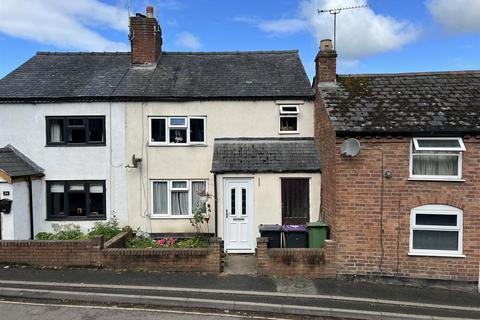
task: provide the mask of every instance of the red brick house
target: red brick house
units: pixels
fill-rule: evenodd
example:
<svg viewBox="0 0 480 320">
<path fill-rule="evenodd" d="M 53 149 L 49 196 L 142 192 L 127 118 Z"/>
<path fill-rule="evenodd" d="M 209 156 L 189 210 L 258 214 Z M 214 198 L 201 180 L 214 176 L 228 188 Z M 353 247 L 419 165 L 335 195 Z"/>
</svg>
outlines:
<svg viewBox="0 0 480 320">
<path fill-rule="evenodd" d="M 337 274 L 348 274 L 470 281 L 479 280 L 480 246 L 480 71 L 443 72 L 398 74 L 336 75 L 336 52 L 331 49 L 331 41 L 322 41 L 321 49 L 317 57 L 315 125 L 317 145 L 323 158 L 322 191 L 322 215 L 331 228 L 329 236 L 337 241 Z M 355 157 L 342 155 L 342 143 L 349 138 L 355 138 L 360 143 L 360 151 Z"/>
</svg>

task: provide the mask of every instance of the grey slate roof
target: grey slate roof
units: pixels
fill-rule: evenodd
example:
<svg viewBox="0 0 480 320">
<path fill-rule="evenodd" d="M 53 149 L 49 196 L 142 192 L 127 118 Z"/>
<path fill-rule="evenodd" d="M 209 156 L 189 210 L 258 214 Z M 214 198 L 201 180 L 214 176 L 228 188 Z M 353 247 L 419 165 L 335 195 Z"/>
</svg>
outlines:
<svg viewBox="0 0 480 320">
<path fill-rule="evenodd" d="M 313 138 L 222 138 L 215 139 L 214 152 L 211 172 L 218 173 L 272 173 L 305 172 L 321 172 L 321 161 L 320 156 L 316 148 Z"/>
<path fill-rule="evenodd" d="M 338 134 L 426 134 L 443 133 L 447 134 L 480 133 L 480 71 L 463 71 L 461 72 L 448 72 L 374 75 L 343 75 L 337 76 L 337 86 L 331 86 L 320 84 L 323 100 L 325 101 L 328 113 Z"/>
<path fill-rule="evenodd" d="M 0 169 L 6 172 L 11 178 L 15 178 L 33 176 L 43 176 L 44 169 L 40 167 L 14 147 L 10 145 L 0 148 Z"/>
<path fill-rule="evenodd" d="M 38 53 L 24 64 L 15 70 L 0 81 L 0 101 L 17 102 L 24 100 L 43 101 L 65 100 L 70 101 L 119 101 L 130 100 L 137 101 L 225 99 L 313 98 L 313 91 L 300 59 L 297 51 L 271 51 L 263 52 L 185 53 L 163 52 L 156 67 L 132 67 L 130 61 L 130 53 Z"/>
</svg>

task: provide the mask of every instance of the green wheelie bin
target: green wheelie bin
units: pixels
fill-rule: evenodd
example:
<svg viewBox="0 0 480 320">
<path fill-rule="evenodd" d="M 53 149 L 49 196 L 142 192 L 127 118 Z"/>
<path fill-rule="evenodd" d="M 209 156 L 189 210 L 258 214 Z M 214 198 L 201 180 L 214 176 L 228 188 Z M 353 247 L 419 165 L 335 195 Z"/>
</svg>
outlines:
<svg viewBox="0 0 480 320">
<path fill-rule="evenodd" d="M 327 237 L 328 225 L 323 222 L 310 222 L 306 224 L 308 231 L 308 238 L 309 248 L 323 248 Z"/>
</svg>

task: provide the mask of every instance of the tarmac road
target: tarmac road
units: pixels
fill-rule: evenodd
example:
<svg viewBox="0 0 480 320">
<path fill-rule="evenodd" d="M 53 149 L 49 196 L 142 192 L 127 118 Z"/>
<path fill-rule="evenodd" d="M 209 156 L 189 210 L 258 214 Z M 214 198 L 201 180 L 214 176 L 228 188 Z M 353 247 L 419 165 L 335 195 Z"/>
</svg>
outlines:
<svg viewBox="0 0 480 320">
<path fill-rule="evenodd" d="M 241 316 L 218 313 L 202 313 L 168 310 L 133 308 L 124 308 L 105 306 L 60 305 L 56 304 L 35 303 L 24 302 L 0 301 L 0 320 L 49 320 L 53 319 L 66 320 L 129 320 L 133 319 L 144 320 L 215 320 L 224 319 L 229 320 L 252 319 L 256 319 L 260 320 L 264 319 L 283 319 L 272 317 Z"/>
</svg>

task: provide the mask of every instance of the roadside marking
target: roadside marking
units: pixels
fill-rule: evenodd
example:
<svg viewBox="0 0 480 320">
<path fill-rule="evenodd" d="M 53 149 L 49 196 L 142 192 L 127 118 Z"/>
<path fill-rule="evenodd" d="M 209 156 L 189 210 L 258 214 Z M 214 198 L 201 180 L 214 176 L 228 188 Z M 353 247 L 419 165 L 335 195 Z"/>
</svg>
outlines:
<svg viewBox="0 0 480 320">
<path fill-rule="evenodd" d="M 169 305 L 177 307 L 221 309 L 234 311 L 267 312 L 295 315 L 300 315 L 337 317 L 352 319 L 388 319 L 443 320 L 461 319 L 466 320 L 475 320 L 470 318 L 448 317 L 374 311 L 305 306 L 277 304 L 246 302 L 242 301 L 202 299 L 166 297 L 99 293 L 49 290 L 12 288 L 0 288 L 0 296 L 5 296 L 36 299 L 65 300 L 87 301 L 94 303 L 105 303 L 152 304 L 154 300 L 157 305 Z"/>
<path fill-rule="evenodd" d="M 136 311 L 156 313 L 186 314 L 191 315 L 216 316 L 226 317 L 231 318 L 247 318 L 252 319 L 275 320 L 292 320 L 292 319 L 273 317 L 268 317 L 249 315 L 237 315 L 225 313 L 202 312 L 188 311 L 171 310 L 159 309 L 149 309 L 145 308 L 133 307 L 103 306 L 81 305 L 73 305 L 53 303 L 44 303 L 24 302 L 14 301 L 0 300 L 0 304 L 15 304 L 20 305 L 41 306 L 52 307 L 50 306 L 70 308 L 87 309 L 105 309 L 109 310 L 130 311 Z"/>
<path fill-rule="evenodd" d="M 0 280 L 0 284 L 30 285 L 33 286 L 49 286 L 75 288 L 91 288 L 123 289 L 134 290 L 176 292 L 191 292 L 202 293 L 225 294 L 239 295 L 262 296 L 284 297 L 291 298 L 302 298 L 324 300 L 332 300 L 384 304 L 428 308 L 480 312 L 480 307 L 472 307 L 434 304 L 392 300 L 369 298 L 362 298 L 345 296 L 331 295 L 316 295 L 306 294 L 286 293 L 274 292 L 252 291 L 228 290 L 209 289 L 197 288 L 165 287 L 140 286 L 128 285 L 93 284 L 79 283 L 44 282 L 26 281 Z"/>
</svg>

